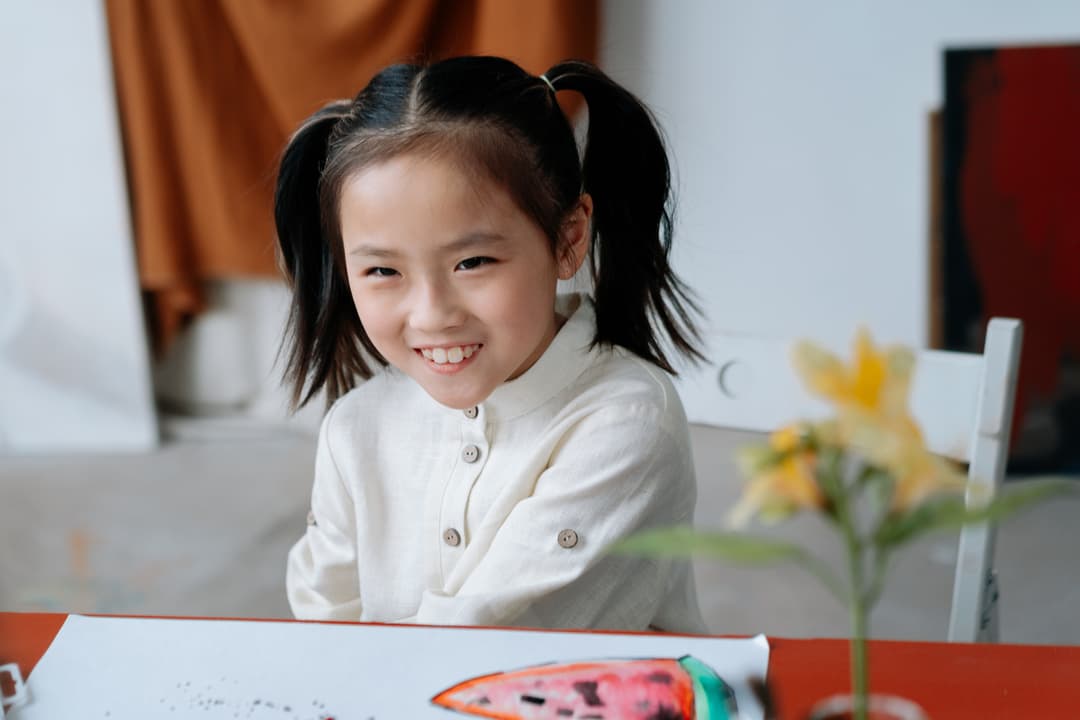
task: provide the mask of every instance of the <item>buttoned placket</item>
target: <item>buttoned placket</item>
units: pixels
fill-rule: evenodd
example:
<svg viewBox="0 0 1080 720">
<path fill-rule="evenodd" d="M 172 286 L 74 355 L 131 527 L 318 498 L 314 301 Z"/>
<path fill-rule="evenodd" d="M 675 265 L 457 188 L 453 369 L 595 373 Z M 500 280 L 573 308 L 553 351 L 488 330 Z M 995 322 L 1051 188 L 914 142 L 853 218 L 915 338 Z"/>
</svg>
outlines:
<svg viewBox="0 0 1080 720">
<path fill-rule="evenodd" d="M 443 495 L 440 511 L 440 563 L 443 582 L 449 576 L 467 548 L 469 540 L 466 522 L 466 510 L 470 493 L 486 464 L 490 448 L 483 405 L 461 411 L 459 454 Z"/>
</svg>

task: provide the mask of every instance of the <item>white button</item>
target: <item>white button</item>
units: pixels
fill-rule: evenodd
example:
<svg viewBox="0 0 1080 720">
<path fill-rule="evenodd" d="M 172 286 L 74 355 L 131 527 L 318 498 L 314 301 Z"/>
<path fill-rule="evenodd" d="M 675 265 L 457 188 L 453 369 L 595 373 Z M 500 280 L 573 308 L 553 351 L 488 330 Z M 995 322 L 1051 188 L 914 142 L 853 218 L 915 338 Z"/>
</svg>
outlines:
<svg viewBox="0 0 1080 720">
<path fill-rule="evenodd" d="M 309 511 L 307 515 L 306 521 L 308 526 L 316 526 L 317 524 L 313 511 Z"/>
<path fill-rule="evenodd" d="M 452 547 L 457 547 L 461 541 L 460 533 L 456 529 L 450 528 L 443 532 L 443 539 L 446 544 Z"/>
<path fill-rule="evenodd" d="M 478 414 L 478 407 L 475 406 L 464 410 L 463 412 L 466 418 L 471 419 L 475 419 Z"/>
<path fill-rule="evenodd" d="M 559 545 L 564 548 L 571 548 L 575 547 L 579 540 L 578 535 L 573 529 L 565 529 L 560 531 L 557 538 Z"/>
<path fill-rule="evenodd" d="M 478 460 L 480 452 L 478 447 L 474 445 L 467 445 L 462 452 L 462 458 L 467 463 L 474 463 Z"/>
</svg>

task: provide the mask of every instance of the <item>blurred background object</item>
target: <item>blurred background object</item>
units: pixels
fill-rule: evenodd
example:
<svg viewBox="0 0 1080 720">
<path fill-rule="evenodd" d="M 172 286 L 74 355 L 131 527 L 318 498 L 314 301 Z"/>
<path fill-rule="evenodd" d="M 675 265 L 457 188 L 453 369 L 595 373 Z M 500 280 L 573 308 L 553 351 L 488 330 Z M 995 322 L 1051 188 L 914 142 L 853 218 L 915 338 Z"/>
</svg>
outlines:
<svg viewBox="0 0 1080 720">
<path fill-rule="evenodd" d="M 1080 132 L 1080 42 L 1074 45 L 952 49 L 945 52 L 944 159 L 943 318 L 944 346 L 965 351 L 980 346 L 987 318 L 997 314 L 1023 319 L 1026 328 L 1019 379 L 1014 443 L 1010 467 L 1011 472 L 1080 472 Z"/>
<path fill-rule="evenodd" d="M 94 3 L 66 3 L 66 9 L 54 5 L 0 6 L 0 92 L 4 110 L 0 115 L 0 368 L 0 453 L 111 450 L 143 451 L 155 447 L 158 433 L 135 269 L 135 261 L 105 19 L 102 9 Z"/>
</svg>

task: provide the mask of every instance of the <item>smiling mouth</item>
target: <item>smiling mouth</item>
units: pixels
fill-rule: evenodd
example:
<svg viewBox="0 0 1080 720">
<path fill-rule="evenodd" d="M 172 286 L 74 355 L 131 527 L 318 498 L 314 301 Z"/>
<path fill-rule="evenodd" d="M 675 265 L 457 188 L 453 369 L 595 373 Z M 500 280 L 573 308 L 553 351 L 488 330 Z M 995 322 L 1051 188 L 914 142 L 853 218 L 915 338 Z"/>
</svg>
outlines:
<svg viewBox="0 0 1080 720">
<path fill-rule="evenodd" d="M 469 344 L 471 345 L 431 348 L 421 348 L 418 351 L 424 358 L 438 365 L 457 365 L 472 357 L 480 348 L 481 344 Z"/>
</svg>

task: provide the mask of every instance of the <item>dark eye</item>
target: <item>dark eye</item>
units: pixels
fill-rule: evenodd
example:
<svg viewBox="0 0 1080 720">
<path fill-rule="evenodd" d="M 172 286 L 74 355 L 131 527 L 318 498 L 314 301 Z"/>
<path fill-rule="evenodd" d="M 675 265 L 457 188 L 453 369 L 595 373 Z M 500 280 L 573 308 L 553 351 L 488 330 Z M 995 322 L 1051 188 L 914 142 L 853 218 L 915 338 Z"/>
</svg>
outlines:
<svg viewBox="0 0 1080 720">
<path fill-rule="evenodd" d="M 396 271 L 390 268 L 382 267 L 373 267 L 365 271 L 364 275 L 371 277 L 383 278 L 390 277 L 396 274 Z"/>
<path fill-rule="evenodd" d="M 494 259 L 489 257 L 473 257 L 462 261 L 458 264 L 457 269 L 470 270 L 494 262 Z"/>
</svg>

